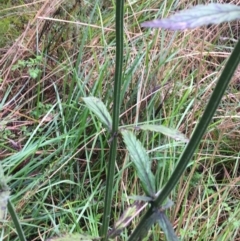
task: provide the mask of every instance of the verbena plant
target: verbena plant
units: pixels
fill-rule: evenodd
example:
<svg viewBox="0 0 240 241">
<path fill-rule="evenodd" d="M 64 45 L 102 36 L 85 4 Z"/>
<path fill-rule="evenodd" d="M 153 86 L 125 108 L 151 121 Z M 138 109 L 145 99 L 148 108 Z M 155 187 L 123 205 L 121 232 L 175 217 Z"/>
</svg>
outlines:
<svg viewBox="0 0 240 241">
<path fill-rule="evenodd" d="M 139 215 L 140 210 L 145 206 L 149 206 L 145 214 L 136 228 L 132 233 L 129 239 L 130 241 L 143 239 L 147 234 L 153 224 L 158 223 L 165 233 L 168 240 L 178 240 L 177 236 L 174 232 L 169 220 L 165 214 L 165 210 L 170 207 L 173 203 L 168 197 L 180 178 L 186 168 L 201 140 L 215 112 L 240 60 L 240 40 L 236 45 L 222 73 L 202 116 L 189 141 L 183 134 L 182 135 L 179 131 L 158 125 L 145 124 L 129 127 L 123 127 L 119 126 L 119 111 L 121 103 L 121 92 L 123 68 L 123 26 L 124 4 L 124 0 L 118 0 L 116 3 L 116 59 L 114 89 L 113 111 L 112 118 L 107 108 L 101 100 L 95 97 L 85 97 L 83 100 L 88 108 L 97 116 L 109 132 L 110 153 L 108 163 L 106 192 L 104 204 L 104 210 L 103 223 L 100 234 L 102 240 L 107 240 L 116 236 L 126 227 L 135 216 Z M 132 198 L 137 201 L 125 211 L 120 219 L 115 224 L 114 228 L 108 233 L 113 193 L 113 187 L 115 163 L 117 152 L 117 144 L 119 136 L 122 136 L 143 188 L 146 196 L 136 196 Z M 151 170 L 151 160 L 142 144 L 136 137 L 135 132 L 140 130 L 160 132 L 178 141 L 187 142 L 185 149 L 179 159 L 176 167 L 169 180 L 161 190 L 156 190 L 154 175 Z M 235 20 L 240 18 L 240 7 L 229 4 L 210 4 L 206 6 L 197 6 L 189 10 L 182 11 L 167 19 L 157 20 L 150 21 L 142 24 L 142 27 L 159 27 L 174 30 L 183 30 L 209 24 L 218 24 L 225 21 Z M 4 212 L 10 192 L 2 170 L 0 169 L 1 186 L 0 193 L 0 218 L 4 219 Z M 8 210 L 14 221 L 19 237 L 21 241 L 26 240 L 20 224 L 10 200 L 8 203 Z M 94 238 L 76 235 L 63 240 L 91 240 Z"/>
<path fill-rule="evenodd" d="M 180 178 L 187 166 L 199 144 L 218 106 L 232 76 L 239 63 L 240 57 L 239 53 L 240 49 L 240 40 L 237 44 L 224 69 L 214 90 L 202 117 L 197 126 L 188 144 L 182 154 L 172 175 L 161 191 L 157 191 L 155 187 L 155 180 L 154 175 L 151 170 L 151 162 L 146 151 L 140 141 L 138 141 L 133 131 L 126 130 L 125 128 L 118 127 L 119 119 L 120 97 L 121 88 L 123 49 L 123 17 L 124 1 L 117 1 L 116 6 L 116 63 L 114 89 L 113 120 L 111 119 L 107 109 L 102 102 L 98 99 L 91 97 L 84 98 L 87 107 L 94 112 L 108 129 L 111 134 L 111 143 L 108 167 L 107 188 L 106 193 L 102 232 L 103 240 L 107 240 L 112 233 L 119 234 L 133 216 L 138 213 L 138 203 L 128 211 L 126 211 L 121 219 L 114 228 L 110 235 L 106 235 L 109 226 L 110 210 L 112 197 L 114 170 L 118 132 L 120 132 L 123 138 L 132 160 L 136 169 L 137 174 L 141 182 L 146 195 L 145 197 L 138 197 L 140 201 L 144 200 L 150 204 L 150 207 L 130 237 L 130 241 L 140 240 L 144 238 L 153 224 L 158 223 L 161 227 L 166 235 L 168 240 L 178 240 L 168 219 L 165 214 L 165 209 L 172 205 L 168 197 Z M 215 24 L 240 18 L 240 7 L 229 4 L 210 4 L 207 6 L 197 6 L 189 10 L 182 11 L 168 19 L 159 20 L 155 20 L 143 23 L 141 27 L 154 27 L 175 30 L 180 30 L 197 27 L 209 24 Z M 135 126 L 138 129 L 160 132 L 178 140 L 186 140 L 184 136 L 176 130 L 169 129 L 163 126 L 149 125 Z M 167 203 L 163 204 L 167 199 Z"/>
</svg>

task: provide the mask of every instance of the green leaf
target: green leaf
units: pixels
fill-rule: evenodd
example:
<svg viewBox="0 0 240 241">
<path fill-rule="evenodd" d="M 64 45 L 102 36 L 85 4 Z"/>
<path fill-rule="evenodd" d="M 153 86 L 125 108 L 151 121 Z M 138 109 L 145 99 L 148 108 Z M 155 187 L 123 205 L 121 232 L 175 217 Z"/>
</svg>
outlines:
<svg viewBox="0 0 240 241">
<path fill-rule="evenodd" d="M 92 237 L 88 235 L 80 234 L 67 234 L 65 235 L 64 235 L 60 237 L 55 237 L 45 240 L 48 241 L 93 241 L 98 239 L 97 237 L 97 239 Z"/>
<path fill-rule="evenodd" d="M 141 240 L 146 237 L 150 228 L 157 222 L 159 222 L 158 223 L 164 232 L 166 236 L 168 241 L 179 241 L 178 237 L 176 235 L 170 222 L 164 212 L 154 208 L 154 212 L 150 215 L 144 223 L 144 225 L 142 229 L 140 231 L 137 236 L 138 236 L 137 240 Z M 133 240 L 135 240 L 134 238 Z"/>
<path fill-rule="evenodd" d="M 107 126 L 110 131 L 111 131 L 112 127 L 112 119 L 106 107 L 103 102 L 99 99 L 95 97 L 85 97 L 83 98 L 82 98 L 86 105 L 87 105 L 88 109 L 92 111 L 99 119 L 105 126 Z"/>
<path fill-rule="evenodd" d="M 163 211 L 159 211 L 158 209 L 158 217 L 157 222 L 158 220 L 159 225 L 162 229 L 164 232 L 166 236 L 168 241 L 179 241 L 178 237 L 177 237 L 171 224 L 167 217 Z"/>
<path fill-rule="evenodd" d="M 41 70 L 37 68 L 30 68 L 28 71 L 28 72 L 31 78 L 32 77 L 34 79 L 36 79 L 39 75 L 41 72 Z"/>
<path fill-rule="evenodd" d="M 149 157 L 145 149 L 142 145 L 140 141 L 136 139 L 135 135 L 131 132 L 126 130 L 121 130 L 122 135 L 127 148 L 130 154 L 131 159 L 134 163 L 137 171 L 137 174 L 142 183 L 145 192 L 148 196 L 153 197 L 154 197 L 155 193 L 155 179 L 152 172 L 151 171 L 151 162 Z"/>
<path fill-rule="evenodd" d="M 151 125 L 145 124 L 135 127 L 138 129 L 152 131 L 159 132 L 178 141 L 187 142 L 190 140 L 183 134 L 177 130 L 160 125 Z"/>
<path fill-rule="evenodd" d="M 159 215 L 158 212 L 154 212 L 150 217 L 148 217 L 144 224 L 144 225 L 141 230 L 139 230 L 137 237 L 137 239 L 133 239 L 138 241 L 141 240 L 142 240 L 147 236 L 150 229 L 158 220 L 159 219 Z"/>
<path fill-rule="evenodd" d="M 190 9 L 184 10 L 181 11 L 168 18 L 155 20 L 142 23 L 141 26 L 144 27 L 150 27 L 167 29 L 174 30 L 179 30 L 190 29 L 210 24 L 219 24 L 223 22 L 226 22 L 235 20 L 240 19 L 240 7 L 232 4 L 224 4 L 213 3 L 206 5 L 198 5 Z"/>
<path fill-rule="evenodd" d="M 108 237 L 113 238 L 114 238 L 120 234 L 124 228 L 126 228 L 135 217 L 141 212 L 143 204 L 141 202 L 137 201 L 133 203 L 134 204 L 127 208 L 121 216 L 119 220 L 115 223 L 114 228 L 109 232 Z"/>
</svg>

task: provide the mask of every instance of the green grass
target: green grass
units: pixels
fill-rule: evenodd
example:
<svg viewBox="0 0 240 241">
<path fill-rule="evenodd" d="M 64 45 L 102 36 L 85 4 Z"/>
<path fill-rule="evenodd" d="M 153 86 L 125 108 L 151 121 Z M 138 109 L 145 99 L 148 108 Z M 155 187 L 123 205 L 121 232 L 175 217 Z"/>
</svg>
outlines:
<svg viewBox="0 0 240 241">
<path fill-rule="evenodd" d="M 19 60 L 27 61 L 35 56 L 37 49 L 30 46 L 23 52 L 10 51 L 6 55 L 2 54 L 0 92 L 0 159 L 6 175 L 10 176 L 11 200 L 15 207 L 27 240 L 42 240 L 68 232 L 88 233 L 93 236 L 98 236 L 102 218 L 104 197 L 106 186 L 106 168 L 109 152 L 109 136 L 99 121 L 85 106 L 80 97 L 93 96 L 100 97 L 112 112 L 114 66 L 115 58 L 114 15 L 112 3 L 103 7 L 86 2 L 84 6 L 69 7 L 63 4 L 60 13 L 54 17 L 89 23 L 98 27 L 56 22 L 52 21 L 51 27 L 44 30 L 42 38 L 37 42 L 43 61 L 35 66 L 42 71 L 36 80 L 28 76 L 29 66 L 12 71 L 11 66 Z M 221 70 L 234 45 L 230 39 L 238 39 L 235 23 L 177 33 L 160 30 L 140 30 L 139 23 L 152 18 L 166 16 L 172 11 L 189 6 L 191 2 L 178 2 L 138 1 L 134 3 L 126 2 L 125 15 L 124 82 L 121 94 L 121 125 L 130 125 L 142 122 L 160 124 L 179 129 L 189 137 L 201 115 Z M 240 181 L 239 174 L 239 72 L 234 78 L 197 152 L 171 197 L 175 204 L 167 213 L 177 233 L 184 240 L 239 240 L 240 211 L 238 190 Z M 139 132 L 138 136 L 154 161 L 153 168 L 159 190 L 167 182 L 184 147 L 185 146 L 157 133 Z M 131 201 L 128 196 L 144 194 L 121 139 L 119 139 L 114 186 L 115 194 L 112 205 L 111 228 Z M 7 220 L 0 224 L 0 239 L 8 241 L 19 240 L 9 214 Z M 154 227 L 146 240 L 162 240 L 164 236 L 159 227 Z M 137 217 L 127 230 L 123 231 L 118 240 L 126 240 L 138 222 Z M 154 117 L 155 112 L 163 100 L 163 105 L 158 115 Z M 142 100 L 152 93 L 147 103 Z M 152 89 L 159 85 L 157 92 L 153 94 Z M 223 40 L 222 36 L 230 38 Z M 9 31 L 9 36 L 14 34 Z"/>
</svg>

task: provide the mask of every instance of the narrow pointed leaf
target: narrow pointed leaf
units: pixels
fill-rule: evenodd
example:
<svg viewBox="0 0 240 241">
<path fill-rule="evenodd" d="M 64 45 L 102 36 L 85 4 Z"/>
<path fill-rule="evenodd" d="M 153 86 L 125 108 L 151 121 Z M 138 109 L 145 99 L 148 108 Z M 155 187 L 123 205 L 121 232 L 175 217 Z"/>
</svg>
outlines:
<svg viewBox="0 0 240 241">
<path fill-rule="evenodd" d="M 99 119 L 104 125 L 108 127 L 109 130 L 113 129 L 112 128 L 112 119 L 106 107 L 103 102 L 99 99 L 95 97 L 85 97 L 83 98 L 82 98 L 89 110 L 91 110 Z"/>
<path fill-rule="evenodd" d="M 154 212 L 145 222 L 144 224 L 145 224 L 143 228 L 139 231 L 137 239 L 132 239 L 135 241 L 143 240 L 148 234 L 149 231 L 152 226 L 158 221 L 159 217 L 159 216 L 158 212 Z"/>
<path fill-rule="evenodd" d="M 158 220 L 159 225 L 162 229 L 166 236 L 168 241 L 179 241 L 178 237 L 176 235 L 172 226 L 172 225 L 167 217 L 163 211 L 158 211 L 158 217 L 157 222 Z"/>
<path fill-rule="evenodd" d="M 217 24 L 221 23 L 235 20 L 240 19 L 240 7 L 232 4 L 224 4 L 212 3 L 207 5 L 198 5 L 190 9 L 183 10 L 173 15 L 168 18 L 155 20 L 142 23 L 141 26 L 144 27 L 150 27 L 167 29 L 174 30 L 179 30 L 190 29 L 210 24 Z"/>
<path fill-rule="evenodd" d="M 122 130 L 122 135 L 127 148 L 130 154 L 131 159 L 134 163 L 137 171 L 137 174 L 143 186 L 144 190 L 148 196 L 153 197 L 154 197 L 155 193 L 155 182 L 153 174 L 151 170 L 151 162 L 149 157 L 145 149 L 142 145 L 140 141 L 138 140 L 132 132 L 126 130 Z"/>
<path fill-rule="evenodd" d="M 137 129 L 152 131 L 159 132 L 178 141 L 187 142 L 190 140 L 183 134 L 179 131 L 175 129 L 169 128 L 162 125 L 151 125 L 145 124 L 147 125 L 143 125 L 137 126 Z"/>
</svg>

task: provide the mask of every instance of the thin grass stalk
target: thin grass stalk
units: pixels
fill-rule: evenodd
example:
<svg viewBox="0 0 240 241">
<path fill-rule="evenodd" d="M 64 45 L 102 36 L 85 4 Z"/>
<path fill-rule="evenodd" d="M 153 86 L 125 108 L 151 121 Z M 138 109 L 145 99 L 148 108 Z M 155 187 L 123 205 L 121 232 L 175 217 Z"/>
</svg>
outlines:
<svg viewBox="0 0 240 241">
<path fill-rule="evenodd" d="M 13 205 L 9 199 L 8 201 L 8 211 L 11 216 L 12 219 L 14 224 L 15 225 L 19 240 L 22 241 L 26 241 L 26 239 L 24 233 L 22 229 L 21 224 L 18 218 L 15 210 L 13 206 Z"/>
<path fill-rule="evenodd" d="M 116 24 L 115 22 L 116 30 L 116 61 L 115 70 L 114 89 L 113 112 L 112 132 L 110 150 L 107 176 L 106 191 L 104 205 L 103 223 L 102 228 L 100 233 L 103 239 L 101 240 L 107 240 L 107 235 L 110 218 L 111 207 L 113 192 L 113 187 L 115 168 L 115 163 L 117 147 L 117 135 L 119 124 L 120 100 L 121 87 L 122 77 L 123 53 L 123 24 L 124 4 L 124 0 L 116 0 Z"/>
<path fill-rule="evenodd" d="M 167 183 L 164 187 L 160 194 L 152 204 L 130 237 L 128 241 L 133 241 L 138 240 L 138 235 L 143 228 L 145 227 L 149 217 L 153 214 L 155 209 L 160 207 L 163 202 L 164 202 L 179 180 L 181 176 L 184 172 L 187 166 L 200 142 L 208 126 L 211 121 L 214 114 L 234 73 L 240 61 L 240 40 L 239 40 L 228 60 L 224 69 L 213 92 L 211 97 L 200 121 L 195 130 L 189 142 L 181 156 L 177 165 L 175 169 Z"/>
</svg>

